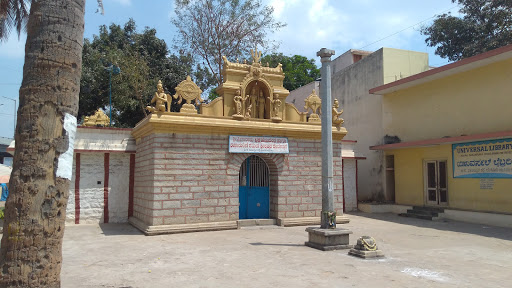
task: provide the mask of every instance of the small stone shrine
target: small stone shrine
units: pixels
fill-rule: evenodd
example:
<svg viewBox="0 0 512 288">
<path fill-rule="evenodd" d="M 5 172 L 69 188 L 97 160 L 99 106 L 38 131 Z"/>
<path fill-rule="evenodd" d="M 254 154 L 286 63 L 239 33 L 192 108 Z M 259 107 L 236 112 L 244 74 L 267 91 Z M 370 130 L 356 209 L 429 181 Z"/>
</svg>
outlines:
<svg viewBox="0 0 512 288">
<path fill-rule="evenodd" d="M 362 258 L 367 259 L 384 257 L 384 255 L 380 249 L 379 251 L 376 242 L 374 238 L 369 236 L 362 236 L 357 240 L 357 244 L 349 251 L 349 255 L 351 255 Z"/>
<path fill-rule="evenodd" d="M 133 215 L 128 221 L 148 235 L 192 231 L 227 229 L 236 229 L 238 219 L 267 219 L 284 226 L 295 225 L 318 224 L 322 213 L 321 130 L 319 114 L 321 99 L 313 93 L 305 103 L 313 112 L 299 112 L 294 105 L 286 102 L 289 91 L 283 87 L 284 75 L 281 64 L 273 68 L 260 64 L 261 52 L 254 50 L 252 54 L 252 63 L 231 62 L 225 57 L 222 71 L 224 82 L 217 90 L 219 97 L 207 104 L 201 103 L 201 90 L 189 77 L 176 87 L 176 94 L 171 96 L 165 93 L 160 82 L 148 109 L 152 113 L 137 124 L 131 133 L 136 141 L 136 151 L 133 199 Z M 349 220 L 343 216 L 342 140 L 347 132 L 341 125 L 340 111 L 333 107 L 333 117 L 339 120 L 332 126 L 334 178 L 333 184 L 334 204 L 338 223 L 345 223 Z M 171 97 L 183 104 L 179 112 L 170 112 Z"/>
</svg>

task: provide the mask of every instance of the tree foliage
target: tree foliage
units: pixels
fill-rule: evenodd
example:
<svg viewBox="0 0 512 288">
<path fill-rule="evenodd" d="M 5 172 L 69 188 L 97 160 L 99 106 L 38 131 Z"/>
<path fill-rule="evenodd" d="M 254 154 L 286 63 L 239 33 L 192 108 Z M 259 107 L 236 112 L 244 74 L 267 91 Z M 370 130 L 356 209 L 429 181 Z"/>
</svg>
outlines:
<svg viewBox="0 0 512 288">
<path fill-rule="evenodd" d="M 217 85 L 221 85 L 223 81 L 221 72 L 222 66 L 222 55 L 231 58 L 249 58 L 251 48 L 261 47 L 265 50 L 277 48 L 277 43 L 268 39 L 267 36 L 285 26 L 285 24 L 276 21 L 273 16 L 273 7 L 262 5 L 261 0 L 175 0 L 175 15 L 171 21 L 178 28 L 178 35 L 175 40 L 176 48 L 186 52 L 201 60 L 204 66 L 208 68 L 215 78 Z"/>
<path fill-rule="evenodd" d="M 29 14 L 28 7 L 31 1 L 32 0 L 0 0 L 0 41 L 6 41 L 12 29 L 14 27 L 19 37 L 22 31 L 26 31 L 26 27 L 28 20 Z"/>
<path fill-rule="evenodd" d="M 463 15 L 461 18 L 446 14 L 438 16 L 430 26 L 422 28 L 421 33 L 427 36 L 426 43 L 431 47 L 437 47 L 435 53 L 444 58 L 454 61 L 473 56 L 477 54 L 504 46 L 508 44 L 512 43 L 512 1 L 508 0 L 452 0 L 452 2 L 457 2 L 461 7 L 459 12 Z"/>
<path fill-rule="evenodd" d="M 211 84 L 204 78 L 208 78 L 206 72 L 200 69 L 193 69 L 193 59 L 188 55 L 170 55 L 165 41 L 156 37 L 156 29 L 145 28 L 141 34 L 137 32 L 135 21 L 131 19 L 122 27 L 116 24 L 111 24 L 108 28 L 102 25 L 99 30 L 99 35 L 95 35 L 93 40 L 85 39 L 83 51 L 83 69 L 81 83 L 79 118 L 93 114 L 98 108 L 109 109 L 109 68 L 112 64 L 121 68 L 121 74 L 111 76 L 112 88 L 112 115 L 114 126 L 121 127 L 132 127 L 147 115 L 145 108 L 154 94 L 158 80 L 161 80 L 167 93 L 174 94 L 176 86 L 189 75 L 193 76 L 200 87 L 204 89 Z M 179 108 L 175 101 L 171 107 L 174 112 Z"/>
<path fill-rule="evenodd" d="M 286 56 L 281 53 L 277 54 L 272 54 L 264 56 L 261 60 L 261 63 L 266 66 L 268 62 L 270 67 L 276 67 L 280 63 L 282 64 L 282 68 L 285 75 L 283 86 L 290 91 L 294 90 L 311 82 L 320 77 L 320 71 L 317 67 L 314 59 L 308 59 L 306 57 L 298 55 L 290 56 Z"/>
</svg>

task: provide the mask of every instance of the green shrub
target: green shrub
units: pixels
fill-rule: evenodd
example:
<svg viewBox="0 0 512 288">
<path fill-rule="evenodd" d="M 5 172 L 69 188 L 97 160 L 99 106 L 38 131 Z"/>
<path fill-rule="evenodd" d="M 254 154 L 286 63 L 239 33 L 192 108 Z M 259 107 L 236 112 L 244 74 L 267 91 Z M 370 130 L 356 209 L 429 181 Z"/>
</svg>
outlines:
<svg viewBox="0 0 512 288">
<path fill-rule="evenodd" d="M 4 211 L 5 207 L 0 207 L 0 219 L 3 219 L 4 217 Z"/>
</svg>

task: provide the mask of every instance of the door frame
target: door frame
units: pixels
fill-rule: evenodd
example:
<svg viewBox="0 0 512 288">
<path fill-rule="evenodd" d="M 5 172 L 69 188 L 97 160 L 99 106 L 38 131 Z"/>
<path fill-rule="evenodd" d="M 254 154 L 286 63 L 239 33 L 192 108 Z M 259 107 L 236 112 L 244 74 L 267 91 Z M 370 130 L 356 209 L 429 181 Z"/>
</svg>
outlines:
<svg viewBox="0 0 512 288">
<path fill-rule="evenodd" d="M 257 155 L 251 154 L 245 158 L 241 165 L 240 164 L 239 177 L 239 219 L 270 219 L 270 168 L 266 161 L 261 157 Z M 250 177 L 251 169 L 251 163 L 250 158 L 253 156 L 259 157 L 264 164 L 267 170 L 267 186 L 252 186 Z M 266 200 L 269 203 L 261 204 L 267 207 L 266 215 L 269 215 L 265 218 L 254 218 L 249 215 L 251 209 L 250 205 L 253 204 L 259 207 L 261 203 L 255 202 L 250 202 L 250 200 L 254 198 L 254 193 L 259 193 L 263 192 L 264 190 Z M 242 179 L 242 170 L 245 162 L 245 176 L 244 181 L 246 185 L 242 186 L 240 182 Z M 244 215 L 241 214 L 244 212 Z"/>
<path fill-rule="evenodd" d="M 422 165 L 423 173 L 423 177 L 424 187 L 423 191 L 424 197 L 424 202 L 426 206 L 447 207 L 449 202 L 448 190 L 449 192 L 448 185 L 448 160 L 445 158 L 431 158 L 429 159 L 423 159 L 423 167 Z M 428 163 L 434 163 L 435 167 L 435 175 L 436 187 L 428 187 L 428 171 L 427 167 Z M 439 162 L 445 162 L 445 177 L 446 177 L 445 181 L 446 187 L 442 188 L 440 187 L 440 183 Z M 436 201 L 430 201 L 428 195 L 429 190 L 434 190 L 436 194 Z M 446 202 L 440 202 L 440 194 L 443 189 L 446 194 Z"/>
</svg>

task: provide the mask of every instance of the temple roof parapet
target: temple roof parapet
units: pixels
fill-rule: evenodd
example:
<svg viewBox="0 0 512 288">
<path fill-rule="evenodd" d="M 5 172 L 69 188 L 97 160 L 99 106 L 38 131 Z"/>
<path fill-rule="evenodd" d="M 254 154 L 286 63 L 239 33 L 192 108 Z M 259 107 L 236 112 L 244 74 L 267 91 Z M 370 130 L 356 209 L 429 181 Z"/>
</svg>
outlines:
<svg viewBox="0 0 512 288">
<path fill-rule="evenodd" d="M 164 92 L 160 81 L 151 103 L 155 105 L 147 108 L 152 114 L 138 124 L 134 130 L 134 135 L 141 135 L 146 133 L 139 133 L 139 125 L 147 125 L 161 129 L 164 125 L 163 120 L 171 121 L 181 129 L 188 127 L 195 131 L 210 131 L 215 132 L 210 123 L 217 123 L 222 129 L 241 134 L 246 128 L 248 133 L 254 133 L 254 135 L 285 135 L 304 138 L 308 132 L 316 138 L 320 127 L 320 112 L 321 98 L 313 92 L 306 100 L 306 109 L 311 111 L 301 112 L 292 104 L 285 102 L 289 92 L 283 85 L 285 76 L 281 63 L 275 67 L 263 66 L 261 62 L 261 51 L 251 50 L 252 63 L 248 64 L 246 59 L 241 64 L 237 58 L 236 62 L 231 62 L 223 55 L 223 84 L 215 90 L 221 95 L 210 103 L 204 104 L 200 96 L 202 92 L 189 76 L 176 87 L 176 94 L 172 96 Z M 333 106 L 333 126 L 336 126 L 339 136 L 336 138 L 341 140 L 347 131 L 341 127 L 343 119 L 339 118 L 343 110 L 338 112 L 339 104 L 337 100 Z M 178 100 L 177 104 L 182 104 L 179 113 L 170 112 L 171 99 Z M 177 115 L 188 114 L 187 118 L 177 118 Z M 287 125 L 294 132 L 285 133 Z M 273 125 L 280 125 L 278 129 L 272 129 Z M 189 117 L 198 118 L 191 122 Z M 162 129 L 168 132 L 176 128 L 170 129 Z M 160 115 L 156 119 L 154 114 Z M 181 130 L 173 132 L 186 132 Z M 213 120 L 215 118 L 224 120 Z M 196 126 L 201 122 L 200 127 Z M 262 129 L 262 125 L 267 128 Z"/>
</svg>

